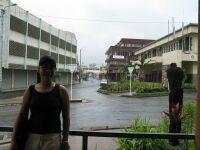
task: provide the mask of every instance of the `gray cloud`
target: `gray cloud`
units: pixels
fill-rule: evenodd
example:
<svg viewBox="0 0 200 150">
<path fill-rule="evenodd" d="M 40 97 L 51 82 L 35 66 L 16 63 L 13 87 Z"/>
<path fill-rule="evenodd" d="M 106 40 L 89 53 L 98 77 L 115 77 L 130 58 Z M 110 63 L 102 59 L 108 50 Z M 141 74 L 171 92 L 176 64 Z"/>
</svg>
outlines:
<svg viewBox="0 0 200 150">
<path fill-rule="evenodd" d="M 70 31 L 75 33 L 78 41 L 78 51 L 82 48 L 82 61 L 86 64 L 92 63 L 101 64 L 105 63 L 105 53 L 109 46 L 114 45 L 122 38 L 136 38 L 157 39 L 167 34 L 168 30 L 168 18 L 171 23 L 172 16 L 174 16 L 175 20 L 176 29 L 181 27 L 181 22 L 183 21 L 187 23 L 192 22 L 197 22 L 198 10 L 198 0 L 125 0 L 62 0 L 53 1 L 45 0 L 28 0 L 24 1 L 20 0 L 14 0 L 11 2 L 17 3 L 21 7 L 37 16 L 42 18 L 49 23 L 60 29 Z"/>
</svg>

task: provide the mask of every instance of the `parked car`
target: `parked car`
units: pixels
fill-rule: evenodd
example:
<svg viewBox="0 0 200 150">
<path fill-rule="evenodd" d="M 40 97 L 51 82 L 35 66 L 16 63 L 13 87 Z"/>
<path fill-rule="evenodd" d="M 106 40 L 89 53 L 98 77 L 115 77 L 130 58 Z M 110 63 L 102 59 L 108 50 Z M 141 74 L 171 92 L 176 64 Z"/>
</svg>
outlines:
<svg viewBox="0 0 200 150">
<path fill-rule="evenodd" d="M 107 79 L 102 79 L 100 82 L 100 87 L 104 87 L 108 85 L 108 83 Z"/>
</svg>

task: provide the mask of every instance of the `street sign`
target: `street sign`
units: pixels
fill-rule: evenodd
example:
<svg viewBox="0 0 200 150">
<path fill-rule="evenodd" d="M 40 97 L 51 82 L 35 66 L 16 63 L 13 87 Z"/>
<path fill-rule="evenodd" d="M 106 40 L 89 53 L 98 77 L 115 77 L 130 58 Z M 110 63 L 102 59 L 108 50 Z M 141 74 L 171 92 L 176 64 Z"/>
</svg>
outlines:
<svg viewBox="0 0 200 150">
<path fill-rule="evenodd" d="M 68 70 L 69 68 L 70 72 L 72 72 L 73 73 L 76 69 L 77 68 L 77 64 L 68 64 L 67 67 Z"/>
</svg>

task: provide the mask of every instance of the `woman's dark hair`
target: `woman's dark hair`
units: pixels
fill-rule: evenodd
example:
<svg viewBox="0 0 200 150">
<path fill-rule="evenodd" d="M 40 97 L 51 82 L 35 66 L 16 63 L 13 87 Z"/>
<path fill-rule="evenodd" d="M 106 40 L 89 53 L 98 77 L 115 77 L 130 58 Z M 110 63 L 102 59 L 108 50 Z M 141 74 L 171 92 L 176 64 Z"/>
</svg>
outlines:
<svg viewBox="0 0 200 150">
<path fill-rule="evenodd" d="M 39 68 L 41 66 L 48 67 L 52 72 L 52 77 L 54 73 L 54 72 L 56 69 L 56 63 L 54 59 L 49 56 L 44 56 L 40 58 L 39 63 Z M 39 83 L 41 79 L 40 78 L 39 70 L 38 69 L 37 76 L 37 83 Z"/>
<path fill-rule="evenodd" d="M 177 67 L 177 64 L 176 63 L 172 63 L 171 62 L 170 67 Z"/>
</svg>

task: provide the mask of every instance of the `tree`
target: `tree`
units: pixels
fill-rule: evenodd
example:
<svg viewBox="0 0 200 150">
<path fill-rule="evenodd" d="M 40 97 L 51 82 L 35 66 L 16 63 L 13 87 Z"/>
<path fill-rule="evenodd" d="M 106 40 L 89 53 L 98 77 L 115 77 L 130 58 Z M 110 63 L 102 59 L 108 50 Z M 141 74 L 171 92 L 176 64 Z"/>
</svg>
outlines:
<svg viewBox="0 0 200 150">
<path fill-rule="evenodd" d="M 154 60 L 149 59 L 151 60 L 146 61 L 146 59 L 144 55 L 141 55 L 141 58 L 137 61 L 139 62 L 134 63 L 137 64 L 135 65 L 139 67 L 139 71 L 138 75 L 139 77 L 139 81 L 144 81 L 145 77 L 144 67 L 147 63 L 148 64 Z"/>
<path fill-rule="evenodd" d="M 130 62 L 125 64 L 120 64 L 119 63 L 118 68 L 120 71 L 121 75 L 121 79 L 119 80 L 124 81 L 127 79 L 127 75 L 129 72 L 128 71 L 128 67 L 133 67 L 133 71 L 132 74 L 135 74 L 136 72 L 136 70 L 137 64 L 134 64 Z"/>
<path fill-rule="evenodd" d="M 54 81 L 60 81 L 61 77 L 61 74 L 59 72 L 55 71 L 53 76 L 52 79 Z"/>
</svg>

